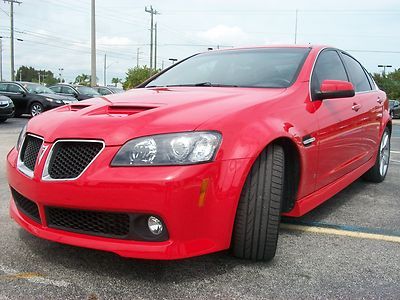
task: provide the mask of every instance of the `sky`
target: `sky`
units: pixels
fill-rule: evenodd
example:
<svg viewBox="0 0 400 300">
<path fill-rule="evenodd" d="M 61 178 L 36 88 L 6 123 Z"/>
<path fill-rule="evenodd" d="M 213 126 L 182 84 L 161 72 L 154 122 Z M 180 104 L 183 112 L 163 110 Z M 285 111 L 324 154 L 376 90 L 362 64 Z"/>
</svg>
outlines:
<svg viewBox="0 0 400 300">
<path fill-rule="evenodd" d="M 206 51 L 208 47 L 219 48 L 274 44 L 295 44 L 296 11 L 297 9 L 297 44 L 324 44 L 336 47 L 347 51 L 355 57 L 372 73 L 381 71 L 377 64 L 393 65 L 392 70 L 400 68 L 400 0 L 338 0 L 332 1 L 296 0 L 265 1 L 213 0 L 192 1 L 172 0 L 168 1 L 156 0 L 151 1 L 133 0 L 96 0 L 97 77 L 100 84 L 104 84 L 104 55 L 107 55 L 106 72 L 108 85 L 112 77 L 125 78 L 128 68 L 136 66 L 139 58 L 139 65 L 149 65 L 150 35 L 150 14 L 145 12 L 145 7 L 152 6 L 160 13 L 153 18 L 158 27 L 157 68 L 163 68 L 171 64 L 170 58 L 182 59 L 195 53 Z M 62 76 L 68 82 L 73 81 L 76 76 L 83 73 L 90 75 L 90 0 L 21 0 L 23 4 L 14 6 L 15 37 L 24 41 L 15 41 L 15 69 L 22 65 L 49 70 L 57 74 L 63 69 Z M 10 31 L 9 4 L 0 1 L 0 36 L 3 36 L 3 79 L 10 79 Z"/>
</svg>

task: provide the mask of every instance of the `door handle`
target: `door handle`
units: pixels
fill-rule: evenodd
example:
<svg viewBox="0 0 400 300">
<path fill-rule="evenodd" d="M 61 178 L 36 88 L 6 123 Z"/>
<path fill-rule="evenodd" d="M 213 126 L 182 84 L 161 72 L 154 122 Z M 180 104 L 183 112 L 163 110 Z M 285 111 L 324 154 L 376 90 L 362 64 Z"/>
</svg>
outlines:
<svg viewBox="0 0 400 300">
<path fill-rule="evenodd" d="M 383 98 L 382 100 L 379 96 L 377 99 L 377 102 L 380 104 L 384 103 L 383 102 Z"/>
<path fill-rule="evenodd" d="M 356 111 L 356 112 L 362 107 L 361 104 L 353 103 L 352 110 Z"/>
</svg>

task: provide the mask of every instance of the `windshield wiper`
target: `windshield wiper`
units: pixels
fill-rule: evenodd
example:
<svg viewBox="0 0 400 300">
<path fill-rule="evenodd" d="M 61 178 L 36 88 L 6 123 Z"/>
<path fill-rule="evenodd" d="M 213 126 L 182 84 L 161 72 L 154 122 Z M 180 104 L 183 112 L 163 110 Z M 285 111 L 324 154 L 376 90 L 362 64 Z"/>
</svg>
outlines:
<svg viewBox="0 0 400 300">
<path fill-rule="evenodd" d="M 179 84 L 167 85 L 167 87 L 176 87 L 183 86 L 181 87 L 192 86 L 196 86 L 213 87 L 238 87 L 237 85 L 225 84 L 219 84 L 208 82 L 199 82 L 201 83 L 185 84 Z"/>
</svg>

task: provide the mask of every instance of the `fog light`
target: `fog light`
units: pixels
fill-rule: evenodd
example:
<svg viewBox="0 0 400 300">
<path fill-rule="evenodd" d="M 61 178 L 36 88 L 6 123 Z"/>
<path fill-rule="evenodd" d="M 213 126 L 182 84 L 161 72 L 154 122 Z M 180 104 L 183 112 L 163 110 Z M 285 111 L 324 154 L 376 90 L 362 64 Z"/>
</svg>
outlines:
<svg viewBox="0 0 400 300">
<path fill-rule="evenodd" d="M 163 230 L 163 226 L 161 220 L 153 216 L 150 216 L 148 219 L 148 227 L 151 233 L 155 235 L 159 235 Z"/>
</svg>

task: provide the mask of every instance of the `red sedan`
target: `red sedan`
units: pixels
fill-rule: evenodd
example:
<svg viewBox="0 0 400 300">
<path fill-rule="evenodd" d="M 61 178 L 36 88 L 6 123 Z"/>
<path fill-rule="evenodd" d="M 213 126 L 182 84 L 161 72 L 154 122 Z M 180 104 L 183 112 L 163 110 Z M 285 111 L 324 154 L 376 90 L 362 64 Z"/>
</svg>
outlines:
<svg viewBox="0 0 400 300">
<path fill-rule="evenodd" d="M 101 97 L 61 107 L 31 119 L 21 133 L 17 144 L 8 155 L 7 172 L 12 195 L 10 209 L 11 216 L 25 229 L 36 236 L 61 243 L 114 252 L 122 256 L 152 259 L 177 259 L 200 255 L 230 248 L 236 257 L 267 261 L 275 256 L 280 216 L 302 216 L 328 199 L 361 176 L 373 182 L 382 182 L 386 176 L 389 164 L 391 125 L 387 98 L 360 63 L 345 51 L 321 46 L 280 46 L 212 51 L 192 56 L 155 76 L 136 89 L 123 94 Z"/>
</svg>

